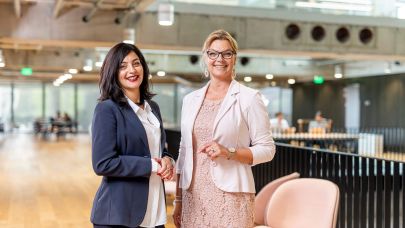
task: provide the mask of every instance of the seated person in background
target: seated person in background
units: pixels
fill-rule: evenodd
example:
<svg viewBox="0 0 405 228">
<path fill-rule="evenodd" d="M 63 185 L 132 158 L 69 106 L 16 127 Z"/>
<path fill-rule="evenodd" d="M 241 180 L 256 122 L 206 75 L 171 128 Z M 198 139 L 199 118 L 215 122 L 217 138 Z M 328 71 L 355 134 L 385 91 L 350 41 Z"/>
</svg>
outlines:
<svg viewBox="0 0 405 228">
<path fill-rule="evenodd" d="M 60 127 L 60 123 L 62 120 L 61 112 L 58 110 L 55 117 L 50 117 L 50 121 L 51 127 L 50 132 L 58 132 Z"/>
<path fill-rule="evenodd" d="M 275 114 L 275 118 L 270 119 L 270 126 L 272 131 L 274 132 L 281 133 L 289 129 L 289 125 L 286 119 L 284 119 L 283 114 L 282 112 L 278 112 Z"/>
<path fill-rule="evenodd" d="M 72 132 L 72 129 L 73 125 L 71 117 L 65 112 L 63 115 L 63 118 L 62 118 L 64 122 L 65 127 L 67 128 L 69 132 Z"/>
<path fill-rule="evenodd" d="M 323 117 L 321 111 L 317 111 L 319 112 L 316 112 L 314 120 L 311 120 L 309 123 L 308 131 L 311 133 L 327 133 L 325 132 L 329 131 L 330 125 L 329 121 Z"/>
</svg>

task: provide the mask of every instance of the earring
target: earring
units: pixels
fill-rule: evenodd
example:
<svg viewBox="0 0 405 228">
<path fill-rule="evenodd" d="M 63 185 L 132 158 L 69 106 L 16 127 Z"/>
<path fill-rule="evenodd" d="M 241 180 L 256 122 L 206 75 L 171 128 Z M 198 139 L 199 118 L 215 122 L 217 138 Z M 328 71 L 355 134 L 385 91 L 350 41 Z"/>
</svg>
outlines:
<svg viewBox="0 0 405 228">
<path fill-rule="evenodd" d="M 233 79 L 237 78 L 236 77 L 236 72 L 234 67 L 232 71 L 233 71 L 232 75 L 233 73 Z"/>
<path fill-rule="evenodd" d="M 209 73 L 207 69 L 205 69 L 204 72 L 205 77 L 209 78 L 207 77 L 209 77 Z"/>
</svg>

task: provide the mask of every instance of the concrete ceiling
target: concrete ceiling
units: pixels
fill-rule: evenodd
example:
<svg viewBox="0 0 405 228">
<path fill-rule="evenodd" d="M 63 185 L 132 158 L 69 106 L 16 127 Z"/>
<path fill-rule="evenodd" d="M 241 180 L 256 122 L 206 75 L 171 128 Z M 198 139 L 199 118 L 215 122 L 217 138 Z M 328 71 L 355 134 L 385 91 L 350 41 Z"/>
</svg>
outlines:
<svg viewBox="0 0 405 228">
<path fill-rule="evenodd" d="M 345 16 L 341 22 L 335 15 L 331 22 L 330 17 L 304 13 L 301 20 L 286 19 L 290 15 L 295 15 L 288 18 L 296 18 L 296 12 L 285 12 L 278 18 L 257 15 L 275 15 L 277 11 L 256 9 L 255 11 L 240 10 L 239 13 L 233 8 L 217 6 L 214 7 L 179 3 L 175 5 L 175 20 L 173 26 L 166 27 L 158 25 L 156 9 L 160 1 L 146 0 L 11 0 L 0 0 L 0 47 L 6 66 L 0 69 L 0 79 L 23 78 L 18 71 L 23 67 L 32 67 L 34 72 L 31 78 L 52 81 L 71 68 L 77 68 L 80 72 L 71 80 L 96 82 L 98 78 L 98 67 L 89 72 L 81 71 L 86 59 L 91 59 L 96 63 L 115 43 L 123 41 L 123 32 L 130 27 L 136 30 L 136 44 L 145 52 L 152 74 L 162 69 L 181 83 L 181 78 L 195 83 L 202 80 L 199 64 L 190 60 L 191 55 L 199 56 L 202 43 L 206 36 L 215 29 L 223 28 L 235 35 L 240 46 L 237 69 L 239 77 L 252 76 L 254 81 L 261 82 L 266 81 L 264 75 L 273 74 L 278 82 L 282 83 L 288 78 L 299 80 L 310 80 L 315 75 L 322 75 L 332 80 L 336 64 L 342 66 L 345 76 L 350 77 L 384 74 L 388 66 L 392 73 L 403 72 L 402 62 L 405 61 L 405 46 L 402 41 L 405 36 L 405 29 L 389 25 L 373 24 L 369 20 L 365 24 L 363 18 Z M 356 35 L 352 36 L 350 41 L 343 44 L 335 41 L 333 33 L 342 26 L 346 26 L 355 35 L 363 28 L 370 28 L 374 33 L 374 39 L 368 44 L 359 43 Z M 310 39 L 310 30 L 316 25 L 323 25 L 328 36 L 319 43 Z M 292 23 L 297 24 L 302 30 L 301 36 L 295 40 L 285 39 L 285 27 Z M 353 19 L 351 24 L 346 22 L 348 18 Z M 218 14 L 222 10 L 227 13 L 223 15 Z"/>
</svg>

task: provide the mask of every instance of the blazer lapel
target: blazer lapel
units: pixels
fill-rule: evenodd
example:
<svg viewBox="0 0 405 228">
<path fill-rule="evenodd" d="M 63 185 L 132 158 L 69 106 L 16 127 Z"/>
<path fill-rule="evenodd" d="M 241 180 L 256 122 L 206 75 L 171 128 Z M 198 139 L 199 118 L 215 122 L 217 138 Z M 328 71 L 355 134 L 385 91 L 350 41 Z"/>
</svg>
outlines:
<svg viewBox="0 0 405 228">
<path fill-rule="evenodd" d="M 122 110 L 125 116 L 125 119 L 130 123 L 135 126 L 136 126 L 136 132 L 138 135 L 139 133 L 142 140 L 142 141 L 147 149 L 148 152 L 149 150 L 149 146 L 148 144 L 146 132 L 143 125 L 138 117 L 131 107 L 128 105 L 124 105 L 126 106 L 120 107 Z"/>
<path fill-rule="evenodd" d="M 234 79 L 231 83 L 227 93 L 219 109 L 218 113 L 215 118 L 213 127 L 213 131 L 214 133 L 216 128 L 218 124 L 218 123 L 225 114 L 236 101 L 236 96 L 235 96 L 239 91 L 239 85 Z"/>
</svg>

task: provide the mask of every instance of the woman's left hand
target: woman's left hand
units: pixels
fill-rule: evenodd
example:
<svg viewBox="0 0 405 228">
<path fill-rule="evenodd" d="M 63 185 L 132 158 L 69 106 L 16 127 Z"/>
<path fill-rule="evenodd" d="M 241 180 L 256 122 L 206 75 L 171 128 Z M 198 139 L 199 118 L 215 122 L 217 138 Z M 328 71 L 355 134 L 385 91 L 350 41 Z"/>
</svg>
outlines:
<svg viewBox="0 0 405 228">
<path fill-rule="evenodd" d="M 164 157 L 160 159 L 155 159 L 160 165 L 161 166 L 157 173 L 160 175 L 163 180 L 171 180 L 173 177 L 174 172 L 174 168 L 171 159 L 168 157 Z"/>
<path fill-rule="evenodd" d="M 228 157 L 228 149 L 220 144 L 214 141 L 211 142 L 206 144 L 201 147 L 198 151 L 199 152 L 207 154 L 208 157 L 212 160 L 214 160 L 219 157 Z"/>
</svg>

